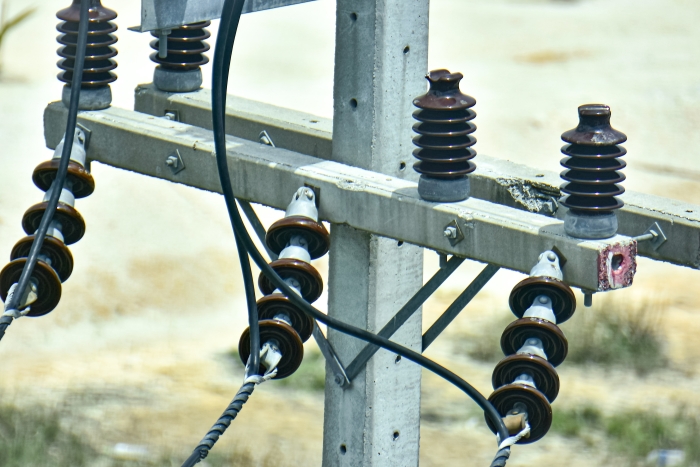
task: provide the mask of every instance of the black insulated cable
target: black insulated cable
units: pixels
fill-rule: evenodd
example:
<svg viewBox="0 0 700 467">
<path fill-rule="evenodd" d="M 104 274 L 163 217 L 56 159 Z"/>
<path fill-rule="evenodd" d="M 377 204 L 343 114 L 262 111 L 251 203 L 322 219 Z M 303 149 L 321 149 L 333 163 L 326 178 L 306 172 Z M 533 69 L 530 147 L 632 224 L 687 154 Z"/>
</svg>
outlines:
<svg viewBox="0 0 700 467">
<path fill-rule="evenodd" d="M 468 395 L 481 407 L 497 429 L 500 439 L 507 439 L 509 434 L 499 414 L 488 400 L 467 382 L 447 369 L 418 353 L 370 332 L 353 326 L 326 315 L 313 307 L 291 289 L 284 281 L 267 263 L 248 233 L 235 203 L 235 198 L 231 183 L 226 152 L 225 113 L 227 86 L 227 79 L 231 58 L 231 54 L 242 7 L 244 0 L 226 0 L 224 10 L 227 14 L 222 16 L 220 27 L 220 35 L 217 41 L 214 59 L 214 80 L 212 92 L 212 113 L 217 165 L 223 192 L 232 224 L 238 239 L 242 241 L 249 254 L 255 263 L 276 287 L 296 305 L 317 320 L 334 329 L 391 351 L 418 364 L 455 385 Z M 225 39 L 226 45 L 219 42 Z"/>
<path fill-rule="evenodd" d="M 76 50 L 75 66 L 71 84 L 71 91 L 64 144 L 56 177 L 52 187 L 52 191 L 47 206 L 37 230 L 25 264 L 14 292 L 5 305 L 5 311 L 11 311 L 16 310 L 27 289 L 50 224 L 57 208 L 61 193 L 65 184 L 75 133 L 86 50 L 88 31 L 90 1 L 82 0 L 80 10 L 80 17 Z M 0 341 L 4 336 L 6 331 L 14 318 L 8 315 L 3 315 L 0 319 Z"/>
</svg>

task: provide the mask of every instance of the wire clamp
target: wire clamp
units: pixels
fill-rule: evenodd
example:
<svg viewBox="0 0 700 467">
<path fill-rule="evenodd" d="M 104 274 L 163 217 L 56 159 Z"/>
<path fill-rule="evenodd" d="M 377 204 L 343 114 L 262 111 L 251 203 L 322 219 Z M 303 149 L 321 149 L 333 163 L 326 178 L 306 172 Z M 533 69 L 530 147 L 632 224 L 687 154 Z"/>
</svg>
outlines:
<svg viewBox="0 0 700 467">
<path fill-rule="evenodd" d="M 8 309 L 7 304 L 11 303 L 15 291 L 18 284 L 14 283 L 10 288 L 6 299 L 4 312 L 2 316 L 5 317 L 10 317 L 14 319 L 18 319 L 27 315 L 30 311 L 30 307 L 26 306 L 24 309 L 20 310 L 13 308 Z M 30 290 L 27 302 L 31 303 L 36 300 L 36 293 L 32 290 Z"/>
</svg>

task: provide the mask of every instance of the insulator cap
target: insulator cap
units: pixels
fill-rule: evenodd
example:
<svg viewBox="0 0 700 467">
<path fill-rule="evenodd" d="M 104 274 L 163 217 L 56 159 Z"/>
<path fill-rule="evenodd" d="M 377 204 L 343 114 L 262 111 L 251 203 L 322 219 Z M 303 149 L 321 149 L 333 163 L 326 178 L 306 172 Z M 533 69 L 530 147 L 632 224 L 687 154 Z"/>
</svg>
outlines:
<svg viewBox="0 0 700 467">
<path fill-rule="evenodd" d="M 304 346 L 299 336 L 293 328 L 282 321 L 272 319 L 259 321 L 260 339 L 261 347 L 266 341 L 274 340 L 279 347 L 282 354 L 282 358 L 277 366 L 278 372 L 274 379 L 281 379 L 291 375 L 298 369 L 302 362 L 304 354 Z M 240 358 L 244 365 L 246 364 L 250 355 L 250 330 L 248 327 L 240 337 L 238 349 Z M 261 364 L 261 373 L 267 369 Z"/>
<path fill-rule="evenodd" d="M 554 402 L 558 394 L 560 387 L 560 381 L 557 373 L 553 366 L 545 359 L 535 355 L 519 355 L 515 354 L 502 359 L 495 368 L 492 377 L 492 383 L 494 390 L 503 386 L 514 382 L 519 375 L 526 374 L 532 377 L 538 390 L 544 394 L 550 403 Z"/>
<path fill-rule="evenodd" d="M 32 273 L 31 280 L 35 282 L 38 290 L 38 299 L 30 305 L 30 310 L 27 316 L 34 317 L 44 316 L 54 310 L 60 301 L 62 288 L 60 278 L 51 266 L 40 260 L 38 260 Z M 7 298 L 10 289 L 13 284 L 17 283 L 28 258 L 18 258 L 6 265 L 0 273 L 0 298 L 4 302 Z"/>
<path fill-rule="evenodd" d="M 560 328 L 556 325 L 546 320 L 532 317 L 534 318 L 521 318 L 509 324 L 504 331 L 501 337 L 501 348 L 505 356 L 514 355 L 525 343 L 529 338 L 537 338 L 542 342 L 544 351 L 547 356 L 547 360 L 555 367 L 561 364 L 565 359 L 568 353 L 568 341 Z"/>
<path fill-rule="evenodd" d="M 271 319 L 280 314 L 284 314 L 289 318 L 291 325 L 299 335 L 303 343 L 311 337 L 314 326 L 314 320 L 300 309 L 290 300 L 284 294 L 276 293 L 260 298 L 257 303 L 259 319 Z"/>
<path fill-rule="evenodd" d="M 292 216 L 283 218 L 277 221 L 268 229 L 266 237 L 266 244 L 275 254 L 279 254 L 287 245 L 292 237 L 298 235 L 305 237 L 308 245 L 308 251 L 312 259 L 316 259 L 322 257 L 329 251 L 330 245 L 330 235 L 323 224 L 302 216 Z"/>
<path fill-rule="evenodd" d="M 75 243 L 83 237 L 86 229 L 85 221 L 78 211 L 74 208 L 64 203 L 59 202 L 53 218 L 61 224 L 61 231 L 64 237 L 65 244 L 70 245 Z M 24 214 L 22 221 L 22 226 L 25 232 L 29 235 L 33 235 L 38 228 L 44 213 L 48 206 L 48 202 L 42 202 L 30 207 Z"/>
<path fill-rule="evenodd" d="M 67 179 L 70 183 L 71 188 L 70 190 L 77 199 L 86 197 L 92 194 L 95 188 L 95 181 L 91 174 L 80 164 L 74 161 L 70 161 L 68 165 L 67 175 Z M 56 178 L 61 159 L 51 159 L 38 165 L 33 172 L 32 179 L 35 185 L 44 192 L 48 191 Z"/>
<path fill-rule="evenodd" d="M 572 289 L 565 282 L 549 277 L 540 276 L 538 277 L 529 277 L 518 283 L 511 292 L 509 299 L 509 304 L 512 311 L 518 318 L 522 318 L 524 314 L 538 296 L 544 295 L 550 298 L 552 302 L 552 306 L 558 325 L 569 319 L 573 314 L 576 308 L 576 299 Z"/>
<path fill-rule="evenodd" d="M 307 302 L 312 303 L 316 301 L 321 295 L 323 291 L 323 280 L 319 272 L 310 264 L 296 259 L 288 258 L 283 259 L 279 259 L 271 263 L 270 266 L 278 275 L 284 279 L 290 278 L 299 283 L 301 295 Z M 276 288 L 268 278 L 261 272 L 259 276 L 258 284 L 261 292 L 265 295 L 269 295 L 273 293 Z"/>
<path fill-rule="evenodd" d="M 48 235 L 44 239 L 40 252 L 40 254 L 46 256 L 50 262 L 50 266 L 54 269 L 62 282 L 65 282 L 70 276 L 72 272 L 74 264 L 73 257 L 68 247 L 60 240 Z M 33 234 L 18 241 L 12 249 L 10 259 L 14 260 L 19 258 L 28 257 L 30 250 L 35 238 Z"/>
<path fill-rule="evenodd" d="M 513 383 L 501 387 L 493 392 L 489 398 L 490 401 L 502 417 L 506 416 L 508 412 L 514 409 L 515 404 L 520 403 L 524 404 L 527 410 L 528 422 L 531 429 L 529 437 L 520 439 L 517 444 L 529 444 L 537 441 L 544 437 L 551 427 L 552 421 L 552 411 L 551 406 L 544 394 L 528 385 L 517 383 Z M 495 427 L 487 416 L 486 421 L 491 430 L 496 433 Z"/>
</svg>

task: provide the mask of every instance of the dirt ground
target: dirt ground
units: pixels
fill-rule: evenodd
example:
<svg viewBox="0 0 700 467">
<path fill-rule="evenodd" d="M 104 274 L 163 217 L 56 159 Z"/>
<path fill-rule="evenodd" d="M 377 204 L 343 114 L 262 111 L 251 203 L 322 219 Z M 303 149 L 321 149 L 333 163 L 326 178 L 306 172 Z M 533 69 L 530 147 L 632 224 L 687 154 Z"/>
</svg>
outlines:
<svg viewBox="0 0 700 467">
<path fill-rule="evenodd" d="M 145 445 L 153 452 L 187 453 L 217 418 L 239 386 L 242 370 L 227 357 L 246 325 L 237 259 L 222 197 L 94 164 L 96 194 L 76 203 L 89 226 L 85 239 L 71 248 L 76 261 L 73 277 L 64 284 L 62 302 L 53 313 L 40 319 L 22 319 L 12 326 L 0 346 L 0 401 L 17 405 L 58 404 L 74 416 L 65 422 L 107 453 L 118 443 Z M 561 133 L 577 124 L 576 106 L 601 101 L 612 106 L 614 126 L 629 135 L 625 188 L 695 203 L 700 191 L 700 131 L 700 3 L 690 0 L 557 0 L 432 0 L 429 67 L 464 72 L 463 91 L 477 98 L 477 152 L 557 171 Z M 633 288 L 615 293 L 626 304 L 661 297 L 666 304 L 660 324 L 671 364 L 643 378 L 628 370 L 561 366 L 562 391 L 553 409 L 591 404 L 613 412 L 652 407 L 662 412 L 682 407 L 699 409 L 700 358 L 697 271 L 641 259 Z M 0 94 L 0 248 L 6 255 L 23 234 L 19 224 L 24 210 L 43 196 L 31 183 L 32 168 L 52 155 L 44 146 L 41 115 L 46 104 L 61 96 L 56 74 L 55 11 L 67 5 L 67 0 L 42 0 L 34 17 L 7 37 L 3 47 Z M 287 9 L 248 15 L 242 20 L 229 89 L 233 94 L 332 117 L 334 1 L 321 0 Z M 278 451 L 277 465 L 320 465 L 323 417 L 322 394 L 281 389 L 273 383 L 260 388 L 216 448 L 249 450 L 257 460 Z M 463 412 L 464 417 L 433 417 L 421 426 L 421 461 L 423 466 L 445 466 L 470 461 L 481 466 L 493 457 L 494 439 L 467 398 L 432 375 L 424 374 L 424 413 Z M 119 11 L 119 79 L 113 87 L 115 106 L 132 108 L 134 86 L 151 80 L 150 37 L 126 30 L 139 22 L 137 0 L 103 2 Z M 447 364 L 456 341 L 507 315 L 507 291 L 523 276 L 502 270 L 427 354 Z M 559 464 L 564 457 L 571 467 L 598 465 L 609 460 L 608 453 L 554 434 L 533 445 L 516 448 L 508 466 Z M 424 308 L 425 325 L 429 325 L 481 266 L 468 263 Z M 461 356 L 448 365 L 488 395 L 493 365 Z M 426 277 L 437 268 L 437 255 L 426 251 Z M 265 209 L 262 216 L 268 224 L 281 214 Z M 316 264 L 325 276 L 327 262 Z M 205 84 L 210 80 L 210 67 L 205 69 Z"/>
</svg>

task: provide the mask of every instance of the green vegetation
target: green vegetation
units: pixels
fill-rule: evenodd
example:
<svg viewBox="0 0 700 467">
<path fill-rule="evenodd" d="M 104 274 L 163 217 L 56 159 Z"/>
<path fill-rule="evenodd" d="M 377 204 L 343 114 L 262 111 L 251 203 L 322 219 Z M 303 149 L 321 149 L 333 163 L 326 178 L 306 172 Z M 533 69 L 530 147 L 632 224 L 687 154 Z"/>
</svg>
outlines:
<svg viewBox="0 0 700 467">
<path fill-rule="evenodd" d="M 55 411 L 41 408 L 21 409 L 10 406 L 0 406 L 0 464 L 4 467 L 79 467 L 89 465 L 88 461 L 95 457 L 94 451 L 77 436 L 69 432 L 61 426 L 59 414 Z"/>
<path fill-rule="evenodd" d="M 607 440 L 612 451 L 626 456 L 635 461 L 643 460 L 651 451 L 658 449 L 679 449 L 685 452 L 685 464 L 690 466 L 700 464 L 700 447 L 696 441 L 700 435 L 700 416 L 680 409 L 675 415 L 662 415 L 651 412 L 634 410 L 606 416 L 597 408 L 586 406 L 573 410 L 555 409 L 551 431 L 569 437 L 578 437 L 589 440 L 597 434 Z"/>
<path fill-rule="evenodd" d="M 565 323 L 562 327 L 569 341 L 569 353 L 565 364 L 590 364 L 611 367 L 623 367 L 630 368 L 641 375 L 666 366 L 668 362 L 665 352 L 663 335 L 659 327 L 663 304 L 657 301 L 645 301 L 637 305 L 626 304 L 607 296 L 596 297 L 593 308 L 579 307 L 573 318 Z M 483 328 L 476 330 L 477 335 L 459 335 L 456 349 L 479 361 L 496 362 L 503 357 L 500 347 L 500 335 L 507 324 L 515 319 L 511 314 L 508 317 L 493 321 Z"/>
</svg>

